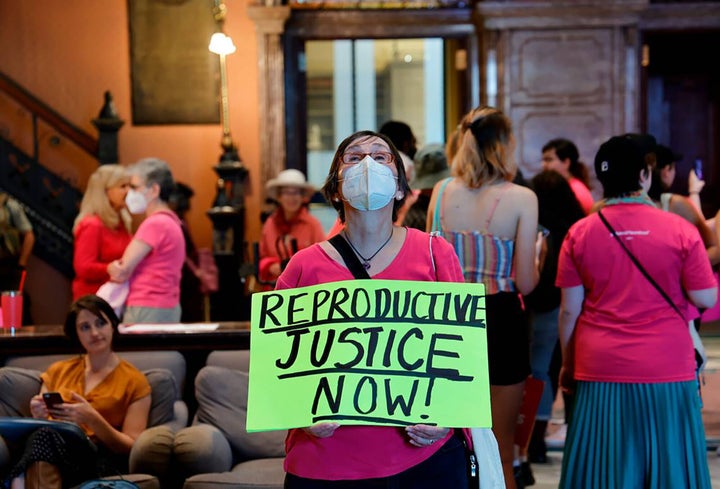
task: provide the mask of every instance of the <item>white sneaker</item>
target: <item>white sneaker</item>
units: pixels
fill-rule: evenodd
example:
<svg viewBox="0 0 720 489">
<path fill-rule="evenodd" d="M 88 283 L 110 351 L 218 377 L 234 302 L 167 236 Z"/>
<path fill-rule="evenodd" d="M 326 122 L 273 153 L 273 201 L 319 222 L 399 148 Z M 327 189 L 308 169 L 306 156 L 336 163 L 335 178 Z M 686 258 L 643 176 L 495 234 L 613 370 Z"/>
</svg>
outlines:
<svg viewBox="0 0 720 489">
<path fill-rule="evenodd" d="M 548 427 L 548 434 L 545 438 L 545 441 L 548 448 L 563 448 L 564 446 L 567 430 L 567 424 L 563 424 L 559 425 L 553 425 L 558 427 L 553 430 L 549 424 Z"/>
</svg>

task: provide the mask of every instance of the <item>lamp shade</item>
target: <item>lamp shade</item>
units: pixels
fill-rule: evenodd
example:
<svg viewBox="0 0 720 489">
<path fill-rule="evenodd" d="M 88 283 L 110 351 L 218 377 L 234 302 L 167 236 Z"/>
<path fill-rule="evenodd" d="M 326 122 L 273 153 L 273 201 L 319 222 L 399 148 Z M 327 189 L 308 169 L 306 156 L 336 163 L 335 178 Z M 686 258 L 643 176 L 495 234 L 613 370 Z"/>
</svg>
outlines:
<svg viewBox="0 0 720 489">
<path fill-rule="evenodd" d="M 214 33 L 211 38 L 208 48 L 210 52 L 220 55 L 226 55 L 234 53 L 236 51 L 236 47 L 233 42 L 231 38 L 223 33 Z"/>
</svg>

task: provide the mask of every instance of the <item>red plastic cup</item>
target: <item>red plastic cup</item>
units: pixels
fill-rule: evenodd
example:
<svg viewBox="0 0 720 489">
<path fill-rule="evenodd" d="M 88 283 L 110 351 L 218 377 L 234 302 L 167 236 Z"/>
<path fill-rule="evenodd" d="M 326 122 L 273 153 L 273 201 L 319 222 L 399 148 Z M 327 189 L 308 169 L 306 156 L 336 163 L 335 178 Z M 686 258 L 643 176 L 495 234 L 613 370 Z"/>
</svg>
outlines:
<svg viewBox="0 0 720 489">
<path fill-rule="evenodd" d="M 22 324 L 23 296 L 21 291 L 5 291 L 1 293 L 0 306 L 2 309 L 2 328 L 6 329 L 11 328 L 20 328 Z"/>
</svg>

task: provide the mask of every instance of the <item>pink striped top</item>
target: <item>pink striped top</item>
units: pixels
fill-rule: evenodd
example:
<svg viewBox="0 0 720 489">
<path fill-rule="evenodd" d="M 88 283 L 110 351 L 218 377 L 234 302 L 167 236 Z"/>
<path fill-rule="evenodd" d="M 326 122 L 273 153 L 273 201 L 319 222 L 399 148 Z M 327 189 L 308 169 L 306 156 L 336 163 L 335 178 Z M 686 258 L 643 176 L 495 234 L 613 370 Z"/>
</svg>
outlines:
<svg viewBox="0 0 720 489">
<path fill-rule="evenodd" d="M 515 292 L 513 264 L 514 250 L 514 239 L 497 237 L 487 232 L 489 225 L 502 193 L 496 199 L 483 229 L 478 231 L 448 231 L 443 229 L 442 202 L 444 191 L 451 178 L 444 181 L 439 190 L 431 230 L 440 234 L 452 245 L 459 259 L 465 282 L 485 284 L 487 295 L 502 292 Z"/>
</svg>

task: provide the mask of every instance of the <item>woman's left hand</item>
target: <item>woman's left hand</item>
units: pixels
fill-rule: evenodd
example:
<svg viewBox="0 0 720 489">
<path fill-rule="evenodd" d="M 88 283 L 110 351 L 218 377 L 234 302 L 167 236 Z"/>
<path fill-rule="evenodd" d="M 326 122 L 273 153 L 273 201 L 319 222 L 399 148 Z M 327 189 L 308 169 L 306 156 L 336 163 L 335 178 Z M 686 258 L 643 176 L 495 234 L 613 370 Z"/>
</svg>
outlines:
<svg viewBox="0 0 720 489">
<path fill-rule="evenodd" d="M 68 421 L 79 425 L 84 424 L 90 424 L 98 415 L 97 411 L 93 408 L 85 398 L 74 392 L 71 393 L 74 403 L 63 403 L 54 408 L 49 410 L 52 417 L 57 420 Z"/>
<path fill-rule="evenodd" d="M 411 444 L 420 447 L 426 447 L 432 445 L 437 441 L 446 437 L 450 430 L 449 428 L 445 428 L 421 424 L 405 427 Z"/>
</svg>

